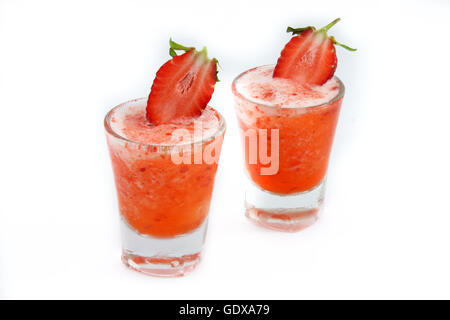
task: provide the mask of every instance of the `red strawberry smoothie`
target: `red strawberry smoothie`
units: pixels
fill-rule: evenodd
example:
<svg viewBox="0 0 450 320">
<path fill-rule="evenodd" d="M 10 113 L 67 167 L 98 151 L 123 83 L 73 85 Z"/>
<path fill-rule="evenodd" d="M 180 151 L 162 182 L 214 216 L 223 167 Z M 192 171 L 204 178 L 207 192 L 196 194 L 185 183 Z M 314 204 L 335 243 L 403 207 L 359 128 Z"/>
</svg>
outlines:
<svg viewBox="0 0 450 320">
<path fill-rule="evenodd" d="M 337 77 L 333 77 L 321 86 L 304 84 L 300 84 L 289 79 L 279 78 L 272 78 L 274 66 L 262 66 L 247 71 L 240 75 L 233 83 L 233 90 L 238 121 L 244 142 L 246 168 L 252 181 L 264 190 L 279 194 L 293 194 L 306 191 L 320 184 L 325 176 L 335 130 L 344 92 L 344 87 L 342 83 Z M 268 135 L 270 140 L 270 129 L 279 129 L 279 169 L 277 173 L 272 175 L 261 175 L 261 168 L 269 166 L 260 162 L 259 156 L 256 164 L 249 164 L 249 142 L 244 135 L 248 129 L 254 129 L 257 133 L 259 139 L 258 129 L 268 129 Z M 271 153 L 269 142 L 267 154 Z"/>
<path fill-rule="evenodd" d="M 194 157 L 203 155 L 207 148 L 218 161 L 225 128 L 224 120 L 214 108 L 207 107 L 199 117 L 179 118 L 169 123 L 156 125 L 149 122 L 146 117 L 146 99 L 138 99 L 123 104 L 111 110 L 105 120 L 108 145 L 112 161 L 121 215 L 125 222 L 138 233 L 158 237 L 171 237 L 189 232 L 200 226 L 207 216 L 217 167 L 217 161 L 202 161 L 194 164 Z M 172 158 L 172 153 L 177 150 L 177 154 L 187 156 L 192 163 L 175 163 Z M 179 128 L 190 134 L 181 138 L 172 134 Z"/>
</svg>

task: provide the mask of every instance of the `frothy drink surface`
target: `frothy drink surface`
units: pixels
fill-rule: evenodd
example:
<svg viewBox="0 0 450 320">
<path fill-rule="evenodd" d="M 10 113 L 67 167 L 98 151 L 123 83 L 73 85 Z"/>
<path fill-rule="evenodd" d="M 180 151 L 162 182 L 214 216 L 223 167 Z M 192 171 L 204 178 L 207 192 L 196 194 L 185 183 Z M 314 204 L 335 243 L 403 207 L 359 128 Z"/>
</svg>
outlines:
<svg viewBox="0 0 450 320">
<path fill-rule="evenodd" d="M 307 107 L 320 105 L 328 102 L 338 95 L 339 91 L 339 81 L 335 76 L 321 86 L 311 86 L 298 84 L 288 79 L 276 78 L 272 77 L 274 66 L 262 66 L 250 70 L 240 77 L 236 83 L 236 90 L 245 98 L 257 104 L 258 103 L 274 107 L 293 108 Z"/>
<path fill-rule="evenodd" d="M 196 142 L 213 136 L 220 126 L 219 114 L 208 106 L 199 117 L 179 119 L 167 124 L 155 125 L 150 123 L 146 118 L 146 103 L 140 104 L 132 104 L 123 106 L 116 109 L 111 118 L 110 123 L 112 129 L 118 134 L 126 139 L 145 144 L 159 145 L 168 144 L 173 145 Z M 189 140 L 183 139 L 178 135 L 173 135 L 173 132 L 178 129 L 186 129 L 190 134 Z M 196 131 L 194 137 L 194 129 L 200 129 Z"/>
</svg>

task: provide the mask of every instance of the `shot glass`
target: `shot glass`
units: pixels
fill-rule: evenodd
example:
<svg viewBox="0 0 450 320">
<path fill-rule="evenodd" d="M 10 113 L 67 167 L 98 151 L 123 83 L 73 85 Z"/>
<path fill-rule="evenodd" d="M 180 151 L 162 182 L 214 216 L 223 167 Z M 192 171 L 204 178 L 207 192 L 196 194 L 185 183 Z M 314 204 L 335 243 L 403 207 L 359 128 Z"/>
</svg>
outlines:
<svg viewBox="0 0 450 320">
<path fill-rule="evenodd" d="M 294 232 L 301 230 L 313 224 L 317 219 L 324 197 L 326 175 L 333 139 L 344 94 L 344 84 L 338 79 L 339 86 L 338 93 L 330 100 L 319 105 L 304 107 L 276 107 L 249 99 L 239 91 L 237 84 L 241 77 L 254 69 L 250 69 L 233 80 L 232 87 L 236 112 L 244 148 L 247 183 L 245 194 L 245 214 L 252 222 L 264 227 L 281 231 Z"/>
<path fill-rule="evenodd" d="M 141 107 L 145 113 L 146 97 L 126 102 L 115 107 L 105 116 L 104 125 L 116 186 L 119 209 L 122 244 L 122 261 L 129 268 L 149 275 L 165 277 L 182 276 L 193 270 L 200 260 L 202 248 L 205 240 L 210 202 L 222 143 L 226 126 L 224 118 L 214 109 L 219 125 L 211 135 L 186 143 L 150 145 L 127 139 L 114 130 L 112 125 L 115 115 L 131 107 Z"/>
</svg>

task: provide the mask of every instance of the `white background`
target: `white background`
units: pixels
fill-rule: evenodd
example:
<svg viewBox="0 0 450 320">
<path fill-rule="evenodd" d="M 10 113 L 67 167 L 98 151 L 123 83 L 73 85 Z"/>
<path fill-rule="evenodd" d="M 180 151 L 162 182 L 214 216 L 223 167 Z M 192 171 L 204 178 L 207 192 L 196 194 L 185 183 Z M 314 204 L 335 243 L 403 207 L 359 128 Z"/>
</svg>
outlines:
<svg viewBox="0 0 450 320">
<path fill-rule="evenodd" d="M 247 298 L 262 299 L 319 298 L 450 298 L 450 148 L 449 55 L 450 5 L 448 1 L 219 1 L 0 1 L 0 298 L 182 298 Z M 105 113 L 117 103 L 148 94 L 156 71 L 168 58 L 168 37 L 183 44 L 208 47 L 210 55 L 218 58 L 222 69 L 211 104 L 225 115 L 228 125 L 210 213 L 210 226 L 202 262 L 196 271 L 184 278 L 164 279 L 148 277 L 128 270 L 121 264 L 117 206 L 112 174 L 102 124 Z M 329 31 L 341 42 L 359 48 L 354 54 L 337 47 L 339 62 L 336 74 L 344 81 L 347 89 L 329 168 L 326 202 L 320 221 L 311 228 L 297 234 L 284 234 L 258 228 L 249 223 L 243 216 L 243 162 L 230 89 L 232 77 L 251 67 L 274 63 L 289 37 L 284 31 L 287 26 L 325 25 L 338 16 L 343 20 Z"/>
</svg>

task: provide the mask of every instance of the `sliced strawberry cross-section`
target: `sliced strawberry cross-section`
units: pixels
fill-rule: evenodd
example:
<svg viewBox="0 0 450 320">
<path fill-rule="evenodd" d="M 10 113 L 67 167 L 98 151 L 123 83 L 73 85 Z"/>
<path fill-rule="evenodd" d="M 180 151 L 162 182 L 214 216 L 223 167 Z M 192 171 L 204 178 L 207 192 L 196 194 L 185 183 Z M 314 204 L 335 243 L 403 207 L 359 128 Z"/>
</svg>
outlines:
<svg viewBox="0 0 450 320">
<path fill-rule="evenodd" d="M 335 44 L 339 45 L 351 51 L 355 51 L 356 49 L 351 48 L 336 41 L 333 36 L 329 37 L 326 32 L 340 20 L 339 18 L 317 31 L 315 27 L 310 26 L 302 28 L 295 28 L 288 27 L 287 32 L 292 32 L 294 36 L 286 45 L 282 51 L 274 70 L 273 77 L 291 79 L 296 82 L 304 84 L 317 85 L 322 85 L 333 76 L 337 66 L 337 59 L 336 55 Z"/>
<path fill-rule="evenodd" d="M 156 74 L 147 103 L 147 119 L 154 124 L 159 124 L 168 123 L 176 119 L 187 117 L 194 117 L 199 116 L 206 107 L 211 98 L 217 78 L 217 59 L 208 59 L 206 47 L 199 51 L 192 47 L 185 47 L 170 40 L 170 47 L 169 52 L 172 58 L 161 67 Z M 178 56 L 176 51 L 182 50 L 186 52 Z"/>
</svg>

